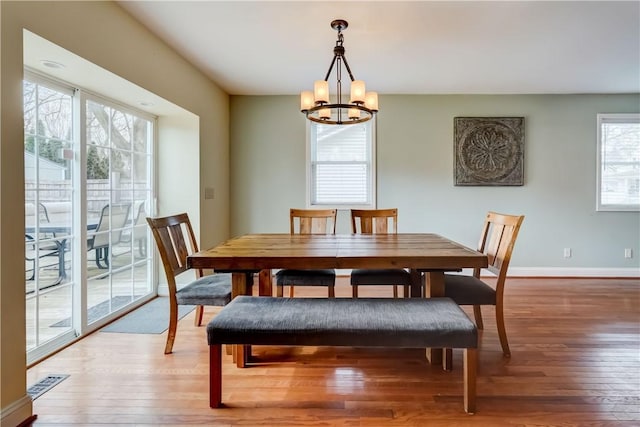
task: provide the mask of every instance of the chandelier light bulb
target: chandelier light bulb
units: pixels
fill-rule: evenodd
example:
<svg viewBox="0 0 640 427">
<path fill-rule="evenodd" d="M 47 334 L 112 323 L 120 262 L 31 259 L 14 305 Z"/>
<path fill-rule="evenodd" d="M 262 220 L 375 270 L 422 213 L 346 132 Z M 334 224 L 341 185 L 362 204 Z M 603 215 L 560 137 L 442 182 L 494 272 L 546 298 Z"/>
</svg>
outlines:
<svg viewBox="0 0 640 427">
<path fill-rule="evenodd" d="M 327 120 L 331 118 L 331 109 L 329 108 L 324 108 L 319 110 L 319 114 L 318 114 L 320 119 L 327 119 Z"/>
<path fill-rule="evenodd" d="M 310 109 L 314 107 L 314 95 L 312 91 L 302 91 L 301 94 L 301 105 L 300 107 L 301 111 L 307 111 Z"/>
<path fill-rule="evenodd" d="M 351 103 L 362 104 L 365 102 L 365 82 L 361 80 L 355 80 L 351 82 L 350 101 Z"/>
<path fill-rule="evenodd" d="M 365 107 L 369 109 L 374 112 L 378 112 L 378 96 L 377 92 L 367 92 L 365 96 Z"/>
<path fill-rule="evenodd" d="M 325 103 L 329 103 L 329 91 L 328 82 L 323 80 L 319 80 L 314 82 L 314 98 L 316 104 Z"/>
</svg>

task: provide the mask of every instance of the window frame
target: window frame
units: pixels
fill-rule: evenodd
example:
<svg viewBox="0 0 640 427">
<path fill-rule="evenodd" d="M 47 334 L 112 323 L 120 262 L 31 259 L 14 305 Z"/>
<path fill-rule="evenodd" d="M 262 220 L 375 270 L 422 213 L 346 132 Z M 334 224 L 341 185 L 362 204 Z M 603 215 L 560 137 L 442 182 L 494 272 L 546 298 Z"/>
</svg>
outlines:
<svg viewBox="0 0 640 427">
<path fill-rule="evenodd" d="M 377 205 L 377 172 L 376 167 L 377 121 L 375 117 L 363 124 L 367 126 L 368 131 L 367 138 L 368 149 L 370 154 L 367 165 L 369 169 L 368 197 L 369 203 L 314 203 L 314 175 L 313 161 L 314 155 L 313 150 L 315 146 L 312 139 L 316 133 L 313 128 L 317 123 L 308 120 L 306 126 L 306 207 L 312 209 L 375 209 Z M 334 125 L 337 126 L 354 126 L 352 125 Z"/>
<path fill-rule="evenodd" d="M 602 182 L 603 178 L 602 174 L 603 160 L 602 151 L 606 143 L 603 139 L 603 125 L 609 123 L 640 123 L 640 113 L 599 113 L 597 116 L 597 136 L 596 159 L 596 211 L 610 212 L 613 211 L 640 211 L 640 202 L 631 204 L 623 204 L 603 203 L 602 198 Z M 640 170 L 639 177 L 640 179 Z"/>
</svg>

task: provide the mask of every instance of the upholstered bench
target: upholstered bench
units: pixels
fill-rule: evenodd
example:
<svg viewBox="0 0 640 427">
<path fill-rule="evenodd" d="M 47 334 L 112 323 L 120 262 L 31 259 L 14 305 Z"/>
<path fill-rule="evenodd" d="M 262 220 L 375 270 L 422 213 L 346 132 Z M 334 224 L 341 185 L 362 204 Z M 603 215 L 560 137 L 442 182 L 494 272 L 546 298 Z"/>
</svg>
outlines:
<svg viewBox="0 0 640 427">
<path fill-rule="evenodd" d="M 221 406 L 222 380 L 221 370 L 222 344 L 309 346 L 395 347 L 406 348 L 464 348 L 464 410 L 470 413 L 475 412 L 476 354 L 478 340 L 476 327 L 458 305 L 448 298 L 421 299 L 349 298 L 283 298 L 238 296 L 220 311 L 207 326 L 208 343 L 210 347 L 210 404 L 212 408 Z M 243 345 L 239 345 L 236 357 L 238 366 L 243 367 L 245 363 Z"/>
</svg>

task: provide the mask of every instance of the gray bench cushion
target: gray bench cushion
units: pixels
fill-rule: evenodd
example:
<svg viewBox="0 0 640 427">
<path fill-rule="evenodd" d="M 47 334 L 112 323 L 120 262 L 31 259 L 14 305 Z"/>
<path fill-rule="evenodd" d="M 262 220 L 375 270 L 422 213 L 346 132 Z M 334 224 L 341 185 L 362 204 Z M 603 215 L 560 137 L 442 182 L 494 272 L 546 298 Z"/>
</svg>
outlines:
<svg viewBox="0 0 640 427">
<path fill-rule="evenodd" d="M 227 304 L 231 301 L 231 293 L 232 289 L 231 280 L 231 274 L 211 274 L 198 279 L 177 291 L 176 296 L 178 305 L 196 305 L 223 306 Z"/>
<path fill-rule="evenodd" d="M 477 331 L 474 324 L 455 302 L 447 298 L 420 299 L 352 298 L 282 298 L 239 296 L 221 310 L 207 326 L 208 345 L 221 344 L 293 345 L 421 348 L 428 347 L 477 348 Z"/>
</svg>

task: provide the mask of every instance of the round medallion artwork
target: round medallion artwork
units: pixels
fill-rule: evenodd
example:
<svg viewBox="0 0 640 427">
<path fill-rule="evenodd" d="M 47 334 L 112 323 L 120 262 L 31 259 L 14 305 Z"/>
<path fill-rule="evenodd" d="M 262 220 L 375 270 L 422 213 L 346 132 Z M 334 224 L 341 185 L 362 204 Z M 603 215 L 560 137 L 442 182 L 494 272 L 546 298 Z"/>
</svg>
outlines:
<svg viewBox="0 0 640 427">
<path fill-rule="evenodd" d="M 455 185 L 493 186 L 500 185 L 523 185 L 524 118 L 477 118 L 455 117 L 454 122 L 455 146 Z"/>
</svg>

